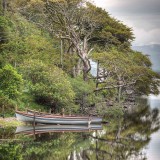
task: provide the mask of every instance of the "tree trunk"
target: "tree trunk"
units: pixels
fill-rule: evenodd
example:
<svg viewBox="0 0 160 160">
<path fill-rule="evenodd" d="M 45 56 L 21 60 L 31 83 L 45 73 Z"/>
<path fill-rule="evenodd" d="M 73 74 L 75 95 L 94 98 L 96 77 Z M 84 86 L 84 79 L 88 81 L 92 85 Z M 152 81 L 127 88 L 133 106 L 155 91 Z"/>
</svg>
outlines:
<svg viewBox="0 0 160 160">
<path fill-rule="evenodd" d="M 2 0 L 2 2 L 3 14 L 4 14 L 7 7 L 7 0 Z"/>
<path fill-rule="evenodd" d="M 75 71 L 76 73 L 75 72 L 76 76 L 79 76 L 81 74 L 82 70 L 81 67 L 82 69 L 82 60 L 80 58 L 77 63 Z"/>
<path fill-rule="evenodd" d="M 91 67 L 89 59 L 85 56 L 85 57 L 86 58 L 82 59 L 83 63 L 83 79 L 84 81 L 88 81 L 88 73 L 91 69 Z"/>
<path fill-rule="evenodd" d="M 117 141 L 120 137 L 121 132 L 122 128 L 121 127 L 121 123 L 119 123 L 118 130 L 116 135 L 116 139 Z"/>
<path fill-rule="evenodd" d="M 123 85 L 123 80 L 122 82 L 121 77 L 118 77 L 118 86 L 119 84 L 118 91 L 118 102 L 120 102 L 121 98 L 122 90 L 122 86 L 120 85 Z"/>
<path fill-rule="evenodd" d="M 76 76 L 76 70 L 75 65 L 72 69 L 72 75 L 74 79 Z"/>
<path fill-rule="evenodd" d="M 122 87 L 118 87 L 118 101 L 119 103 L 121 99 Z"/>
<path fill-rule="evenodd" d="M 74 46 L 76 47 L 78 56 L 79 56 L 82 61 L 83 65 L 83 80 L 86 81 L 88 80 L 88 73 L 91 69 L 90 60 L 89 62 L 88 53 L 91 51 L 88 51 L 87 42 L 86 38 L 84 38 L 83 45 L 80 44 L 82 43 L 75 41 L 77 40 L 73 41 Z"/>
<path fill-rule="evenodd" d="M 61 38 L 61 46 L 60 59 L 60 63 L 62 70 L 63 68 L 63 40 Z"/>
</svg>

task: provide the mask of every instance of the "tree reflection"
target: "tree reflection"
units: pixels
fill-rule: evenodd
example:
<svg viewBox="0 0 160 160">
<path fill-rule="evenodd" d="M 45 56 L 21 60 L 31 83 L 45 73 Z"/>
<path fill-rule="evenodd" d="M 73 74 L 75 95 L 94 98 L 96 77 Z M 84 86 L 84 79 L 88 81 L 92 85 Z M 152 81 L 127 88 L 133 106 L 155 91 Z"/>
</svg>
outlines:
<svg viewBox="0 0 160 160">
<path fill-rule="evenodd" d="M 128 112 L 124 118 L 124 119 L 118 121 L 112 121 L 112 123 L 103 130 L 107 131 L 102 136 L 97 133 L 98 134 L 89 136 L 96 141 L 86 150 L 82 152 L 86 154 L 87 159 L 98 160 L 114 159 L 112 160 L 121 159 L 123 160 L 128 159 L 146 159 L 145 153 L 143 153 L 142 149 L 149 143 L 151 134 L 159 129 L 159 111 L 160 110 L 156 109 L 151 110 L 149 106 L 147 106 L 147 100 L 143 99 L 144 100 L 141 100 L 140 106 L 134 107 L 133 111 Z"/>
<path fill-rule="evenodd" d="M 9 159 L 11 160 L 15 158 L 17 160 L 21 159 L 28 160 L 32 159 L 37 160 L 74 160 L 115 160 L 142 159 L 146 159 L 146 155 L 143 151 L 144 148 L 150 141 L 151 134 L 158 130 L 160 128 L 159 119 L 159 111 L 156 109 L 151 110 L 151 109 L 147 104 L 147 100 L 143 99 L 140 103 L 141 105 L 129 110 L 124 118 L 119 119 L 115 120 L 108 120 L 110 121 L 109 125 L 102 127 L 105 128 L 101 131 L 98 131 L 82 133 L 52 133 L 42 134 L 36 135 L 34 142 L 32 137 L 28 138 L 25 136 L 19 135 L 18 139 L 21 139 L 21 141 L 7 142 L 0 144 L 0 159 Z"/>
<path fill-rule="evenodd" d="M 15 136 L 15 128 L 17 127 L 6 127 L 4 128 L 0 128 L 0 139 L 13 139 Z"/>
</svg>

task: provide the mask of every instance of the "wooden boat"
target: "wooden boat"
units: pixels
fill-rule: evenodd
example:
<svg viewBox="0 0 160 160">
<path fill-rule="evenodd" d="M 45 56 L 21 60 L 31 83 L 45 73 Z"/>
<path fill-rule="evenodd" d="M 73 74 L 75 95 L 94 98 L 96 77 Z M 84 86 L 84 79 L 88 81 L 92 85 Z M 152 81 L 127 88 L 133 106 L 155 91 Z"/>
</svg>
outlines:
<svg viewBox="0 0 160 160">
<path fill-rule="evenodd" d="M 35 127 L 33 126 L 18 126 L 16 130 L 16 134 L 39 134 L 43 133 L 58 132 L 84 132 L 89 131 L 102 130 L 102 125 L 100 124 L 92 124 L 88 127 L 84 125 L 36 125 Z"/>
<path fill-rule="evenodd" d="M 85 124 L 96 123 L 100 123 L 102 122 L 102 118 L 94 117 L 77 116 L 66 116 L 50 114 L 48 115 L 43 114 L 41 115 L 42 114 L 29 113 L 18 111 L 16 111 L 16 116 L 18 121 L 19 120 L 25 122 L 35 123 L 50 124 Z"/>
</svg>

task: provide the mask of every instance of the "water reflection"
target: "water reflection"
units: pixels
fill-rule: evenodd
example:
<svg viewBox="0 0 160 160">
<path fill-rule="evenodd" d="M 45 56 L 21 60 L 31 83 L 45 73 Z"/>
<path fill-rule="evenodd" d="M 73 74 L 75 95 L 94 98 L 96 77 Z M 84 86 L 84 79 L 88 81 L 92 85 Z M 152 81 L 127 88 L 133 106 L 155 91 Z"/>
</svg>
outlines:
<svg viewBox="0 0 160 160">
<path fill-rule="evenodd" d="M 63 132 L 81 132 L 97 130 L 102 130 L 102 125 L 100 124 L 90 124 L 89 126 L 87 125 L 41 125 L 31 126 L 33 125 L 25 126 L 18 126 L 16 130 L 16 134 L 21 134 L 19 133 L 23 134 L 32 135 L 46 133 L 61 132 L 65 133 Z"/>
<path fill-rule="evenodd" d="M 15 137 L 15 131 L 16 127 L 7 127 L 5 128 L 0 128 L 0 140 L 2 141 L 4 139 L 14 139 Z"/>
<path fill-rule="evenodd" d="M 158 108 L 160 111 L 160 95 L 156 96 L 154 95 L 150 95 L 148 98 L 148 102 L 149 106 L 153 109 L 154 108 Z"/>
<path fill-rule="evenodd" d="M 151 141 L 147 146 L 145 150 L 144 148 L 144 153 L 145 151 L 148 159 L 149 160 L 159 160 L 160 158 L 160 149 L 159 151 L 160 147 L 160 129 L 159 131 L 151 135 Z"/>
<path fill-rule="evenodd" d="M 151 140 L 149 144 L 148 144 L 144 150 L 144 153 L 145 151 L 148 159 L 149 160 L 159 160 L 160 156 L 159 147 L 160 149 L 160 128 L 158 131 L 151 135 Z M 156 96 L 154 95 L 150 95 L 148 98 L 148 103 L 151 109 L 159 109 L 160 111 L 160 95 Z"/>
<path fill-rule="evenodd" d="M 115 121 L 111 121 L 113 122 L 108 126 L 104 128 L 103 133 L 100 133 L 100 132 L 95 135 L 90 135 L 91 138 L 93 143 L 86 150 L 82 150 L 81 153 L 76 153 L 78 154 L 73 156 L 78 158 L 79 155 L 84 155 L 80 157 L 94 160 L 99 159 L 108 159 L 112 160 L 121 159 L 123 160 L 128 159 L 143 159 L 147 158 L 145 152 L 141 151 L 150 141 L 150 137 L 152 133 L 156 132 L 159 128 L 159 110 L 157 109 L 151 110 L 149 106 L 145 105 L 147 104 L 147 100 L 143 99 L 142 101 L 141 99 L 141 105 L 134 108 L 134 110 L 130 111 L 124 119 L 119 120 L 119 122 Z"/>
<path fill-rule="evenodd" d="M 16 134 L 15 137 L 18 141 L 13 140 L 5 142 L 1 142 L 0 147 L 0 159 L 6 160 L 10 159 L 14 159 L 18 160 L 21 159 L 28 160 L 32 159 L 37 160 L 61 160 L 65 159 L 72 160 L 80 160 L 78 159 L 87 160 L 115 160 L 146 159 L 150 157 L 149 152 L 154 153 L 153 149 L 149 150 L 145 150 L 146 146 L 153 148 L 152 144 L 157 142 L 152 140 L 153 136 L 159 136 L 156 134 L 160 127 L 159 120 L 159 110 L 155 108 L 153 110 L 149 105 L 150 103 L 145 99 L 139 99 L 139 106 L 131 108 L 124 118 L 113 120 L 114 119 L 106 120 L 111 122 L 103 126 L 103 130 L 98 130 L 102 126 L 92 126 L 92 129 L 88 129 L 88 126 L 77 126 L 83 128 L 80 130 L 74 126 L 68 128 L 62 128 L 65 126 L 57 126 L 56 130 L 51 126 L 46 129 L 46 126 L 38 126 L 33 132 L 33 127 L 27 126 L 18 129 L 17 132 L 22 133 L 33 134 L 35 131 L 35 139 L 31 136 L 23 134 Z M 13 130 L 10 130 L 10 133 L 5 133 L 13 137 Z M 79 130 L 81 132 L 71 132 Z M 158 143 L 157 146 L 154 147 L 160 148 Z M 43 131 L 43 133 L 39 133 Z M 55 132 L 58 131 L 59 133 Z"/>
</svg>

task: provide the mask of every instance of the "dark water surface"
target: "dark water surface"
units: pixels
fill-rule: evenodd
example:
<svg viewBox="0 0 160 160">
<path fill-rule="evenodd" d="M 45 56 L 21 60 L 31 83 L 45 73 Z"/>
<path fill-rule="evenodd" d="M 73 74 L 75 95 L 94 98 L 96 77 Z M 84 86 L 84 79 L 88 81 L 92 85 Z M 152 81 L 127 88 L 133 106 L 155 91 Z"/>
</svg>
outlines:
<svg viewBox="0 0 160 160">
<path fill-rule="evenodd" d="M 159 119 L 160 101 L 160 97 L 151 96 L 147 99 L 140 99 L 138 107 L 131 108 L 128 114 L 123 118 L 114 120 L 112 119 L 107 119 L 110 123 L 106 125 L 103 125 L 103 130 L 98 130 L 96 131 L 88 129 L 83 130 L 79 131 L 74 131 L 69 132 L 63 131 L 54 132 L 32 135 L 33 132 L 29 132 L 30 135 L 21 134 L 15 134 L 16 128 L 10 128 L 0 129 L 0 160 L 66 160 L 137 160 L 141 159 L 158 160 L 160 159 L 160 129 Z"/>
</svg>

